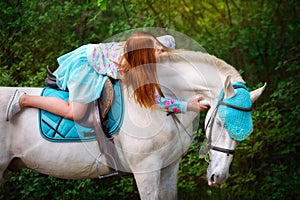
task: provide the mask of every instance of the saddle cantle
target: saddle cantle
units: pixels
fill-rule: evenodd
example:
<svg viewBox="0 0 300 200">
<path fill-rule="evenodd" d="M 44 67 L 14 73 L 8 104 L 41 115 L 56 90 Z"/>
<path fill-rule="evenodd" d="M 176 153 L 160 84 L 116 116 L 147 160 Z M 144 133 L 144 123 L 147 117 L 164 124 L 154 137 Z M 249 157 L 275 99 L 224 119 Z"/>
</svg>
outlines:
<svg viewBox="0 0 300 200">
<path fill-rule="evenodd" d="M 98 104 L 100 108 L 100 114 L 101 120 L 105 119 L 110 108 L 112 104 L 114 97 L 114 90 L 113 85 L 110 79 L 109 78 L 105 81 L 102 92 L 101 93 L 100 99 L 98 100 Z"/>
<path fill-rule="evenodd" d="M 59 88 L 56 83 L 56 78 L 53 74 L 50 68 L 49 67 L 48 65 L 46 68 L 47 71 L 47 75 L 45 79 L 45 85 L 47 86 L 55 89 L 59 89 Z"/>
</svg>

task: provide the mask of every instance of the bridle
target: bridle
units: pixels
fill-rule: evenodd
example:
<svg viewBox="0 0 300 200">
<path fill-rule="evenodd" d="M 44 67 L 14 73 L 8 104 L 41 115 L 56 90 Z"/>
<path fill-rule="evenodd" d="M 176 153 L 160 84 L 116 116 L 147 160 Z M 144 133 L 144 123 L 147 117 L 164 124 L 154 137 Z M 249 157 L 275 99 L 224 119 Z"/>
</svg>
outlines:
<svg viewBox="0 0 300 200">
<path fill-rule="evenodd" d="M 207 149 L 205 150 L 202 149 L 203 152 L 200 152 L 206 154 L 210 149 L 216 151 L 217 151 L 228 154 L 226 156 L 233 155 L 235 150 L 224 148 L 213 145 L 212 144 L 212 131 L 214 122 L 216 118 L 217 113 L 220 105 L 226 106 L 237 110 L 246 112 L 250 112 L 252 111 L 252 107 L 248 108 L 245 108 L 237 106 L 227 103 L 223 101 L 224 99 L 225 94 L 223 93 L 222 97 L 219 100 L 212 114 L 209 119 L 207 124 L 204 130 L 206 132 L 208 127 L 210 127 L 210 128 L 207 140 Z M 233 85 L 233 88 L 236 89 L 238 88 L 247 89 L 245 86 L 237 85 Z"/>
<path fill-rule="evenodd" d="M 221 105 L 225 106 L 241 111 L 247 112 L 251 112 L 252 111 L 252 107 L 248 108 L 245 108 L 237 106 L 227 103 L 223 101 L 224 99 L 225 94 L 223 94 L 221 98 L 219 100 L 208 121 L 205 128 L 204 129 L 205 134 L 206 132 L 208 127 L 210 128 L 208 136 L 204 142 L 205 143 L 204 145 L 200 145 L 191 134 L 188 133 L 184 126 L 178 118 L 175 113 L 169 113 L 166 115 L 171 115 L 176 125 L 178 130 L 179 130 L 178 124 L 180 124 L 183 129 L 190 137 L 192 141 L 196 146 L 201 154 L 203 155 L 207 155 L 210 150 L 212 150 L 220 152 L 227 154 L 227 156 L 232 155 L 234 154 L 235 150 L 216 146 L 212 144 L 212 133 L 213 125 L 215 121 L 220 104 Z M 246 86 L 238 85 L 233 85 L 233 89 L 242 88 L 247 90 Z"/>
</svg>

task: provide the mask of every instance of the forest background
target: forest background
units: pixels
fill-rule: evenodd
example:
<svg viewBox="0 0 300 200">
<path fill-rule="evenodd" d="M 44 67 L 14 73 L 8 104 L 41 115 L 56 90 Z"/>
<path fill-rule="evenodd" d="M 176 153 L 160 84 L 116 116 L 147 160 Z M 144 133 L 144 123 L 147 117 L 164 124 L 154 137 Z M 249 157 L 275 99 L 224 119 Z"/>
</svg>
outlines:
<svg viewBox="0 0 300 200">
<path fill-rule="evenodd" d="M 46 74 L 46 65 L 57 67 L 56 58 L 84 44 L 91 43 L 98 43 L 118 33 L 135 28 L 148 27 L 160 27 L 175 30 L 185 34 L 199 43 L 210 53 L 224 60 L 235 67 L 243 76 L 251 90 L 260 87 L 264 82 L 268 83 L 266 91 L 253 107 L 254 133 L 246 140 L 238 144 L 227 182 L 220 188 L 210 188 L 205 179 L 207 163 L 200 158 L 193 144 L 189 152 L 181 161 L 178 186 L 179 199 L 299 199 L 300 193 L 300 126 L 300 77 L 299 73 L 300 65 L 300 26 L 299 19 L 300 2 L 296 0 L 178 0 L 118 0 L 68 0 L 1 0 L 0 32 L 1 36 L 0 57 L 0 86 L 16 86 L 43 87 Z M 94 179 L 80 180 L 64 180 L 40 174 L 24 169 L 21 173 L 10 173 L 4 185 L 0 187 L 0 199 L 139 199 L 138 193 L 133 178 L 114 178 L 103 180 Z M 201 131 L 198 138 L 203 139 Z"/>
</svg>

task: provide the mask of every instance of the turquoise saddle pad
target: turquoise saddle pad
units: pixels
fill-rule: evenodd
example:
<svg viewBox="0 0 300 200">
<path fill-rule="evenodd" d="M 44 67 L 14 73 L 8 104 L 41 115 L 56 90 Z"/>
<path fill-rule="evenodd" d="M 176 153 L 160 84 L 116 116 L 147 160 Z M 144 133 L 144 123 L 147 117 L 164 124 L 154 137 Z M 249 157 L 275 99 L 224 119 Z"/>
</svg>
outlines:
<svg viewBox="0 0 300 200">
<path fill-rule="evenodd" d="M 39 125 L 40 133 L 43 138 L 52 142 L 83 142 L 96 140 L 96 134 L 93 128 L 84 127 L 73 121 L 51 113 L 41 109 L 40 108 L 38 112 L 39 118 Z M 123 97 L 121 91 L 121 86 L 119 81 L 115 81 L 114 85 L 115 93 L 115 97 L 112 103 L 112 106 L 108 113 L 108 118 L 105 127 L 107 137 L 111 137 L 119 131 L 123 122 Z M 49 87 L 45 87 L 41 93 L 41 96 L 55 97 L 68 101 L 69 96 L 69 92 L 54 89 Z"/>
</svg>

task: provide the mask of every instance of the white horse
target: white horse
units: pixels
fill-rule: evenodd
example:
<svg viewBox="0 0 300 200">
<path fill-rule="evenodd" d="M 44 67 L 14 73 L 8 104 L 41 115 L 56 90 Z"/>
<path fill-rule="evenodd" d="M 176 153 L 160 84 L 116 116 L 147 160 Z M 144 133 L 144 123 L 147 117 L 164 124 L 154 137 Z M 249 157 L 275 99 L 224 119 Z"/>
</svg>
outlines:
<svg viewBox="0 0 300 200">
<path fill-rule="evenodd" d="M 191 143 L 192 125 L 193 120 L 197 117 L 197 113 L 191 112 L 176 114 L 180 122 L 176 124 L 171 116 L 167 116 L 165 112 L 155 108 L 151 109 L 141 108 L 132 97 L 130 92 L 124 91 L 125 115 L 123 125 L 119 133 L 114 136 L 114 146 L 117 150 L 123 171 L 133 173 L 141 199 L 177 199 L 177 176 L 180 157 L 186 153 Z M 5 172 L 9 169 L 18 169 L 27 168 L 48 175 L 66 179 L 96 178 L 100 175 L 110 173 L 111 164 L 107 164 L 109 155 L 100 156 L 99 148 L 96 141 L 77 143 L 55 143 L 45 140 L 39 133 L 37 114 L 37 109 L 28 108 L 24 109 L 9 122 L 5 121 L 5 110 L 10 96 L 16 88 L 0 87 L 0 114 L 0 181 L 3 182 Z M 206 117 L 206 124 L 217 104 L 218 96 L 223 87 L 225 91 L 225 96 L 229 98 L 235 95 L 229 76 L 232 82 L 245 82 L 235 69 L 221 60 L 208 54 L 200 52 L 184 51 L 175 53 L 171 53 L 162 57 L 157 65 L 159 81 L 163 88 L 164 96 L 188 101 L 200 95 L 204 97 L 205 101 L 211 108 Z M 218 185 L 224 183 L 228 177 L 229 169 L 233 155 L 215 149 L 209 149 L 210 163 L 207 172 L 207 179 L 210 185 Z M 211 144 L 226 150 L 235 150 L 236 142 L 231 138 L 216 115 L 214 121 L 209 127 L 206 134 L 211 133 Z M 40 95 L 42 88 L 20 88 L 29 94 L 34 95 Z M 252 103 L 260 96 L 265 87 L 263 87 L 251 92 Z"/>
</svg>

